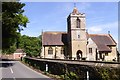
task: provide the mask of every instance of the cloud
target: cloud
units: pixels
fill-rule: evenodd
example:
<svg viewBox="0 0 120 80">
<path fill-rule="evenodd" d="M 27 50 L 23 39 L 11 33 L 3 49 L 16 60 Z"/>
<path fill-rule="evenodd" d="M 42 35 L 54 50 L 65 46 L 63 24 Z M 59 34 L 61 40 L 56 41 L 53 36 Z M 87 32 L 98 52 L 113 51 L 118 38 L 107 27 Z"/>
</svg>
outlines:
<svg viewBox="0 0 120 80">
<path fill-rule="evenodd" d="M 95 33 L 98 32 L 96 33 L 104 31 L 105 30 L 117 30 L 118 28 L 118 22 L 116 21 L 114 22 L 112 22 L 104 24 L 100 24 L 92 26 L 89 26 L 88 29 L 89 32 Z"/>
<path fill-rule="evenodd" d="M 114 22 L 113 22 L 103 25 L 104 28 L 118 28 L 118 21 Z"/>
<path fill-rule="evenodd" d="M 89 24 L 93 24 L 94 22 L 94 24 L 99 23 L 104 21 L 105 17 L 95 17 L 91 18 L 86 18 L 86 19 Z"/>
<path fill-rule="evenodd" d="M 102 28 L 95 26 L 91 27 L 89 29 L 90 32 L 98 32 L 102 31 Z"/>
<path fill-rule="evenodd" d="M 102 34 L 100 33 L 105 34 L 109 31 L 110 31 L 110 33 L 115 41 L 118 43 L 119 42 L 118 37 L 119 39 L 118 35 L 119 37 L 118 30 L 118 21 L 113 21 L 115 22 L 111 22 L 104 24 L 102 24 L 91 26 L 88 27 L 88 31 L 91 35 L 91 33 L 94 34 Z M 117 46 L 118 46 L 118 45 L 117 44 Z"/>
</svg>

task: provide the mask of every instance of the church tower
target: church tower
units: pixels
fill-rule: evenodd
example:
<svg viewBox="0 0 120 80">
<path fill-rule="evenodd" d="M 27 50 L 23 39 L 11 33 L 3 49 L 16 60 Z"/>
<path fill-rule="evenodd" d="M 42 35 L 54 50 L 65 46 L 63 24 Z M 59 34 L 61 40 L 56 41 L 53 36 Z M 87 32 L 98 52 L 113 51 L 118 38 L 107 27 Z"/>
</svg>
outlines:
<svg viewBox="0 0 120 80">
<path fill-rule="evenodd" d="M 68 54 L 71 59 L 81 59 L 86 58 L 87 54 L 86 56 L 87 53 L 86 50 L 87 52 L 86 47 L 87 49 L 87 43 L 86 30 L 85 15 L 84 13 L 79 13 L 78 9 L 75 7 L 74 8 L 72 14 L 71 12 L 67 19 L 67 23 L 68 33 Z"/>
</svg>

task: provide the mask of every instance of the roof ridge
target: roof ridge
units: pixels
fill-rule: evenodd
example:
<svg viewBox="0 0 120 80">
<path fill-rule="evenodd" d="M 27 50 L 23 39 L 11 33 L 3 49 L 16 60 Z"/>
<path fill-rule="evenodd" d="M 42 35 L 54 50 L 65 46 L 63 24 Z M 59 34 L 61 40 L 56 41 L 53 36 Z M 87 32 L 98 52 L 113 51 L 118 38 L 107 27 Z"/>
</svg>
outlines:
<svg viewBox="0 0 120 80">
<path fill-rule="evenodd" d="M 110 34 L 108 34 L 109 36 L 116 45 L 117 43 L 116 42 Z"/>
<path fill-rule="evenodd" d="M 110 34 L 88 34 L 91 35 L 107 35 L 108 36 Z"/>
<path fill-rule="evenodd" d="M 42 33 L 64 33 L 62 32 L 67 33 L 66 31 L 65 31 L 46 31 Z"/>
</svg>

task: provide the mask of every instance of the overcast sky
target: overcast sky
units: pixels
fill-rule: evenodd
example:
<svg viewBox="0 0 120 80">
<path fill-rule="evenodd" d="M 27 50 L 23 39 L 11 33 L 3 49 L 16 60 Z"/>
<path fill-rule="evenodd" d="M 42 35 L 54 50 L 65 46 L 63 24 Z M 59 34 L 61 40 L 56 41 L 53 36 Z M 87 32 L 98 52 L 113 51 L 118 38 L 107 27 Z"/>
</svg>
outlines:
<svg viewBox="0 0 120 80">
<path fill-rule="evenodd" d="M 40 35 L 42 30 L 45 31 L 67 31 L 67 19 L 68 15 L 72 12 L 74 7 L 74 3 L 72 2 L 23 2 L 27 5 L 24 8 L 25 11 L 24 14 L 25 15 L 29 18 L 30 23 L 27 24 L 27 28 L 23 29 L 25 30 L 21 32 L 23 34 L 21 35 L 35 36 L 37 36 L 36 37 Z M 86 29 L 88 29 L 88 32 L 93 34 L 107 34 L 109 30 L 110 32 L 110 33 L 117 42 L 118 40 L 118 3 L 116 2 L 77 2 L 76 5 L 80 13 L 85 13 L 86 15 Z"/>
</svg>

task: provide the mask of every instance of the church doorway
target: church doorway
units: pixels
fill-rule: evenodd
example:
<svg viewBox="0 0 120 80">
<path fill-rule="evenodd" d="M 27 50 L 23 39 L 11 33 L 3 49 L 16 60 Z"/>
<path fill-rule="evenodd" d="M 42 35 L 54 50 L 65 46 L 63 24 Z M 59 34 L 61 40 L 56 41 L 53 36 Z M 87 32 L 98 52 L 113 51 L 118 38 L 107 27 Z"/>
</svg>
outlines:
<svg viewBox="0 0 120 80">
<path fill-rule="evenodd" d="M 77 58 L 77 60 L 83 59 L 82 58 L 82 51 L 80 50 L 78 50 L 76 54 Z"/>
</svg>

